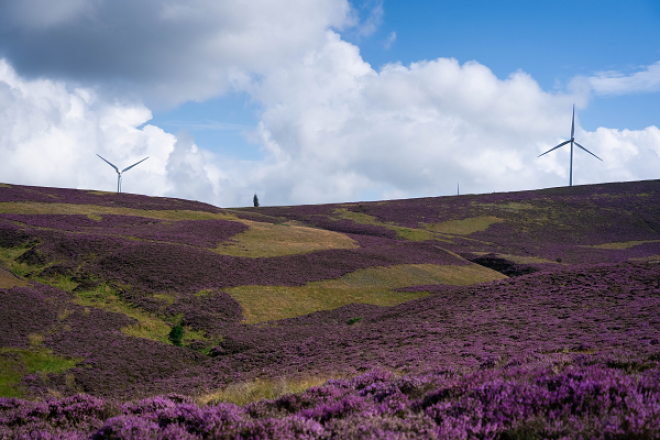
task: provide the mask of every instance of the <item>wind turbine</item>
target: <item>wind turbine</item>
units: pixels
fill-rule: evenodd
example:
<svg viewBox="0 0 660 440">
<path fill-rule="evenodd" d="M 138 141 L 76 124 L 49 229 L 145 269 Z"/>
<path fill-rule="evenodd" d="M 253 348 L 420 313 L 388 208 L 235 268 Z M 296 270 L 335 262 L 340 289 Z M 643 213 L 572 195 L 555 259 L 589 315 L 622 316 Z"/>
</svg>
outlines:
<svg viewBox="0 0 660 440">
<path fill-rule="evenodd" d="M 121 193 L 121 182 L 122 174 L 132 168 L 148 159 L 150 157 L 147 157 L 132 165 L 120 171 L 116 166 L 101 156 L 97 154 L 97 156 L 114 168 L 118 175 L 118 179 L 117 190 L 118 193 Z"/>
<path fill-rule="evenodd" d="M 561 143 L 553 148 L 542 154 L 537 157 L 540 157 L 561 147 L 566 144 L 570 143 L 571 147 L 570 156 L 570 167 L 569 182 L 569 186 L 572 186 L 573 162 L 573 144 L 600 160 L 603 160 L 597 156 L 578 143 L 574 139 L 574 125 L 575 109 L 575 105 L 573 105 L 573 115 L 571 133 L 571 139 Z"/>
</svg>

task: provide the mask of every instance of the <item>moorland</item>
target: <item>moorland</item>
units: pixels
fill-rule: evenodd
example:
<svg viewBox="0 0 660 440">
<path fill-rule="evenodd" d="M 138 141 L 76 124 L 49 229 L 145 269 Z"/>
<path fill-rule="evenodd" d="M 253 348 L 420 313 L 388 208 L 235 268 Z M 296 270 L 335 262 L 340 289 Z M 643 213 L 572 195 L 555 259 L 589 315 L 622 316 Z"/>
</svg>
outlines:
<svg viewBox="0 0 660 440">
<path fill-rule="evenodd" d="M 539 438 L 660 438 L 660 180 L 504 193 L 340 204 L 224 209 L 194 201 L 92 191 L 0 184 L 0 438 L 93 439 L 460 438 L 526 439 Z"/>
</svg>

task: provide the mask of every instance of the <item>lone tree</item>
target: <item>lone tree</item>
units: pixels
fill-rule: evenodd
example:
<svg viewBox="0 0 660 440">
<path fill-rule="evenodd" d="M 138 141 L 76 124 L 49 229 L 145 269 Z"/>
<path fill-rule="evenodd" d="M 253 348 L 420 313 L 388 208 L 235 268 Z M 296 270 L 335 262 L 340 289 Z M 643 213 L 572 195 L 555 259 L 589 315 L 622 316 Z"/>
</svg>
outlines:
<svg viewBox="0 0 660 440">
<path fill-rule="evenodd" d="M 258 207 L 260 206 L 259 204 L 259 200 L 257 195 L 256 192 L 253 198 L 253 201 L 254 207 Z"/>
</svg>

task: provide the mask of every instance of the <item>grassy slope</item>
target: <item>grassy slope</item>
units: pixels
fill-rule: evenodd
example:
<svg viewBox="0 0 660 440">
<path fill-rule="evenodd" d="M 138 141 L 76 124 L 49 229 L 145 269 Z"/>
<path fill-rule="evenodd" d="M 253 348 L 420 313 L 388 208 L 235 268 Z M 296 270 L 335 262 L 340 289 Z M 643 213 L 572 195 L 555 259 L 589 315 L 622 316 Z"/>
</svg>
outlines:
<svg viewBox="0 0 660 440">
<path fill-rule="evenodd" d="M 276 258 L 336 250 L 355 253 L 365 246 L 384 263 L 340 272 L 341 276 L 285 286 L 266 282 L 238 284 L 224 290 L 242 307 L 242 316 L 248 324 L 292 318 L 357 303 L 392 306 L 429 295 L 429 289 L 405 292 L 401 288 L 422 285 L 469 285 L 507 278 L 499 272 L 465 261 L 490 253 L 513 264 L 562 269 L 571 264 L 652 260 L 660 254 L 660 239 L 657 209 L 660 193 L 659 181 L 492 195 L 452 197 L 371 203 L 293 207 L 223 210 L 192 202 L 69 190 L 55 190 L 5 185 L 0 188 L 0 214 L 83 216 L 96 221 L 115 215 L 168 221 L 227 220 L 243 223 L 250 229 L 206 249 L 174 242 L 178 248 L 201 255 L 213 254 L 234 258 L 228 265 L 271 261 L 285 273 L 291 270 L 290 260 Z M 146 339 L 177 353 L 167 337 L 173 324 L 185 324 L 184 346 L 205 353 L 227 335 L 231 319 L 224 315 L 222 303 L 211 298 L 204 316 L 195 316 L 184 306 L 205 295 L 192 296 L 174 279 L 169 289 L 152 291 L 126 281 L 119 272 L 115 278 L 95 269 L 105 257 L 94 250 L 79 255 L 63 241 L 82 239 L 91 233 L 131 243 L 172 244 L 166 240 L 143 239 L 110 230 L 78 230 L 66 232 L 7 218 L 2 223 L 32 236 L 17 245 L 8 241 L 0 248 L 0 290 L 33 282 L 52 285 L 67 293 L 71 306 L 116 313 L 134 320 L 118 329 L 123 337 Z M 26 362 L 29 345 L 6 347 L 14 365 L 0 378 L 5 387 L 0 393 L 20 395 L 24 390 L 16 379 L 18 373 L 62 373 L 74 366 L 69 359 L 78 359 L 51 338 L 47 340 L 42 355 L 62 359 L 59 371 Z M 392 263 L 387 262 L 397 243 L 431 243 L 437 251 L 454 259 L 452 265 L 407 261 L 405 255 Z M 379 240 L 369 247 L 360 241 L 373 236 Z M 218 275 L 225 281 L 233 279 L 231 271 Z M 81 385 L 71 378 L 70 391 Z M 30 251 L 38 257 L 21 258 Z M 135 377 L 134 383 L 152 379 Z M 69 377 L 77 378 L 75 368 Z M 2 194 L 11 189 L 11 197 Z M 204 291 L 213 291 L 213 284 Z"/>
</svg>

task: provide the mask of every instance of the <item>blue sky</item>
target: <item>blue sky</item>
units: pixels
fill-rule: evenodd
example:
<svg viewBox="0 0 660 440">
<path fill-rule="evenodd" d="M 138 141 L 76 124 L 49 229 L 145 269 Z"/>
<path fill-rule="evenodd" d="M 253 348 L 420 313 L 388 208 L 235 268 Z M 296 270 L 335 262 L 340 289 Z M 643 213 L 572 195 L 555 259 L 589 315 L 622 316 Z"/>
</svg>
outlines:
<svg viewBox="0 0 660 440">
<path fill-rule="evenodd" d="M 421 1 L 386 0 L 382 4 L 382 17 L 377 19 L 375 31 L 368 36 L 360 35 L 359 30 L 349 29 L 341 33 L 344 39 L 358 46 L 363 59 L 376 70 L 386 64 L 399 62 L 405 64 L 442 57 L 454 57 L 461 63 L 474 60 L 488 67 L 499 78 L 503 79 L 519 69 L 530 74 L 545 91 L 564 92 L 575 76 L 591 76 L 600 71 L 615 71 L 627 74 L 660 61 L 660 2 L 647 0 L 615 1 L 610 0 L 552 1 L 494 1 L 483 0 Z M 245 93 L 231 93 L 227 96 L 199 103 L 189 102 L 177 108 L 154 112 L 154 119 L 149 122 L 175 132 L 184 128 L 193 134 L 198 145 L 224 154 L 247 159 L 260 158 L 259 146 L 246 139 L 241 130 L 257 125 L 260 108 Z M 595 130 L 600 126 L 637 130 L 660 123 L 660 94 L 635 93 L 623 95 L 595 96 L 586 108 L 579 110 L 580 123 L 586 130 Z M 353 3 L 362 21 L 374 20 L 374 9 L 381 3 L 372 1 Z M 570 125 L 570 107 L 566 111 Z M 388 44 L 394 32 L 395 40 Z"/>
<path fill-rule="evenodd" d="M 465 193 L 524 190 L 567 185 L 569 149 L 536 157 L 569 137 L 572 104 L 577 106 L 576 139 L 603 159 L 601 163 L 578 150 L 575 155 L 574 183 L 582 184 L 659 178 L 660 171 L 660 4 L 657 0 L 617 1 L 537 1 L 243 0 L 26 0 L 0 3 L 0 156 L 0 182 L 112 190 L 117 182 L 113 171 L 95 156 L 100 154 L 122 167 L 150 157 L 124 177 L 122 188 L 127 192 L 202 200 L 221 206 L 245 206 L 256 192 L 264 206 L 452 195 L 458 182 Z"/>
</svg>

